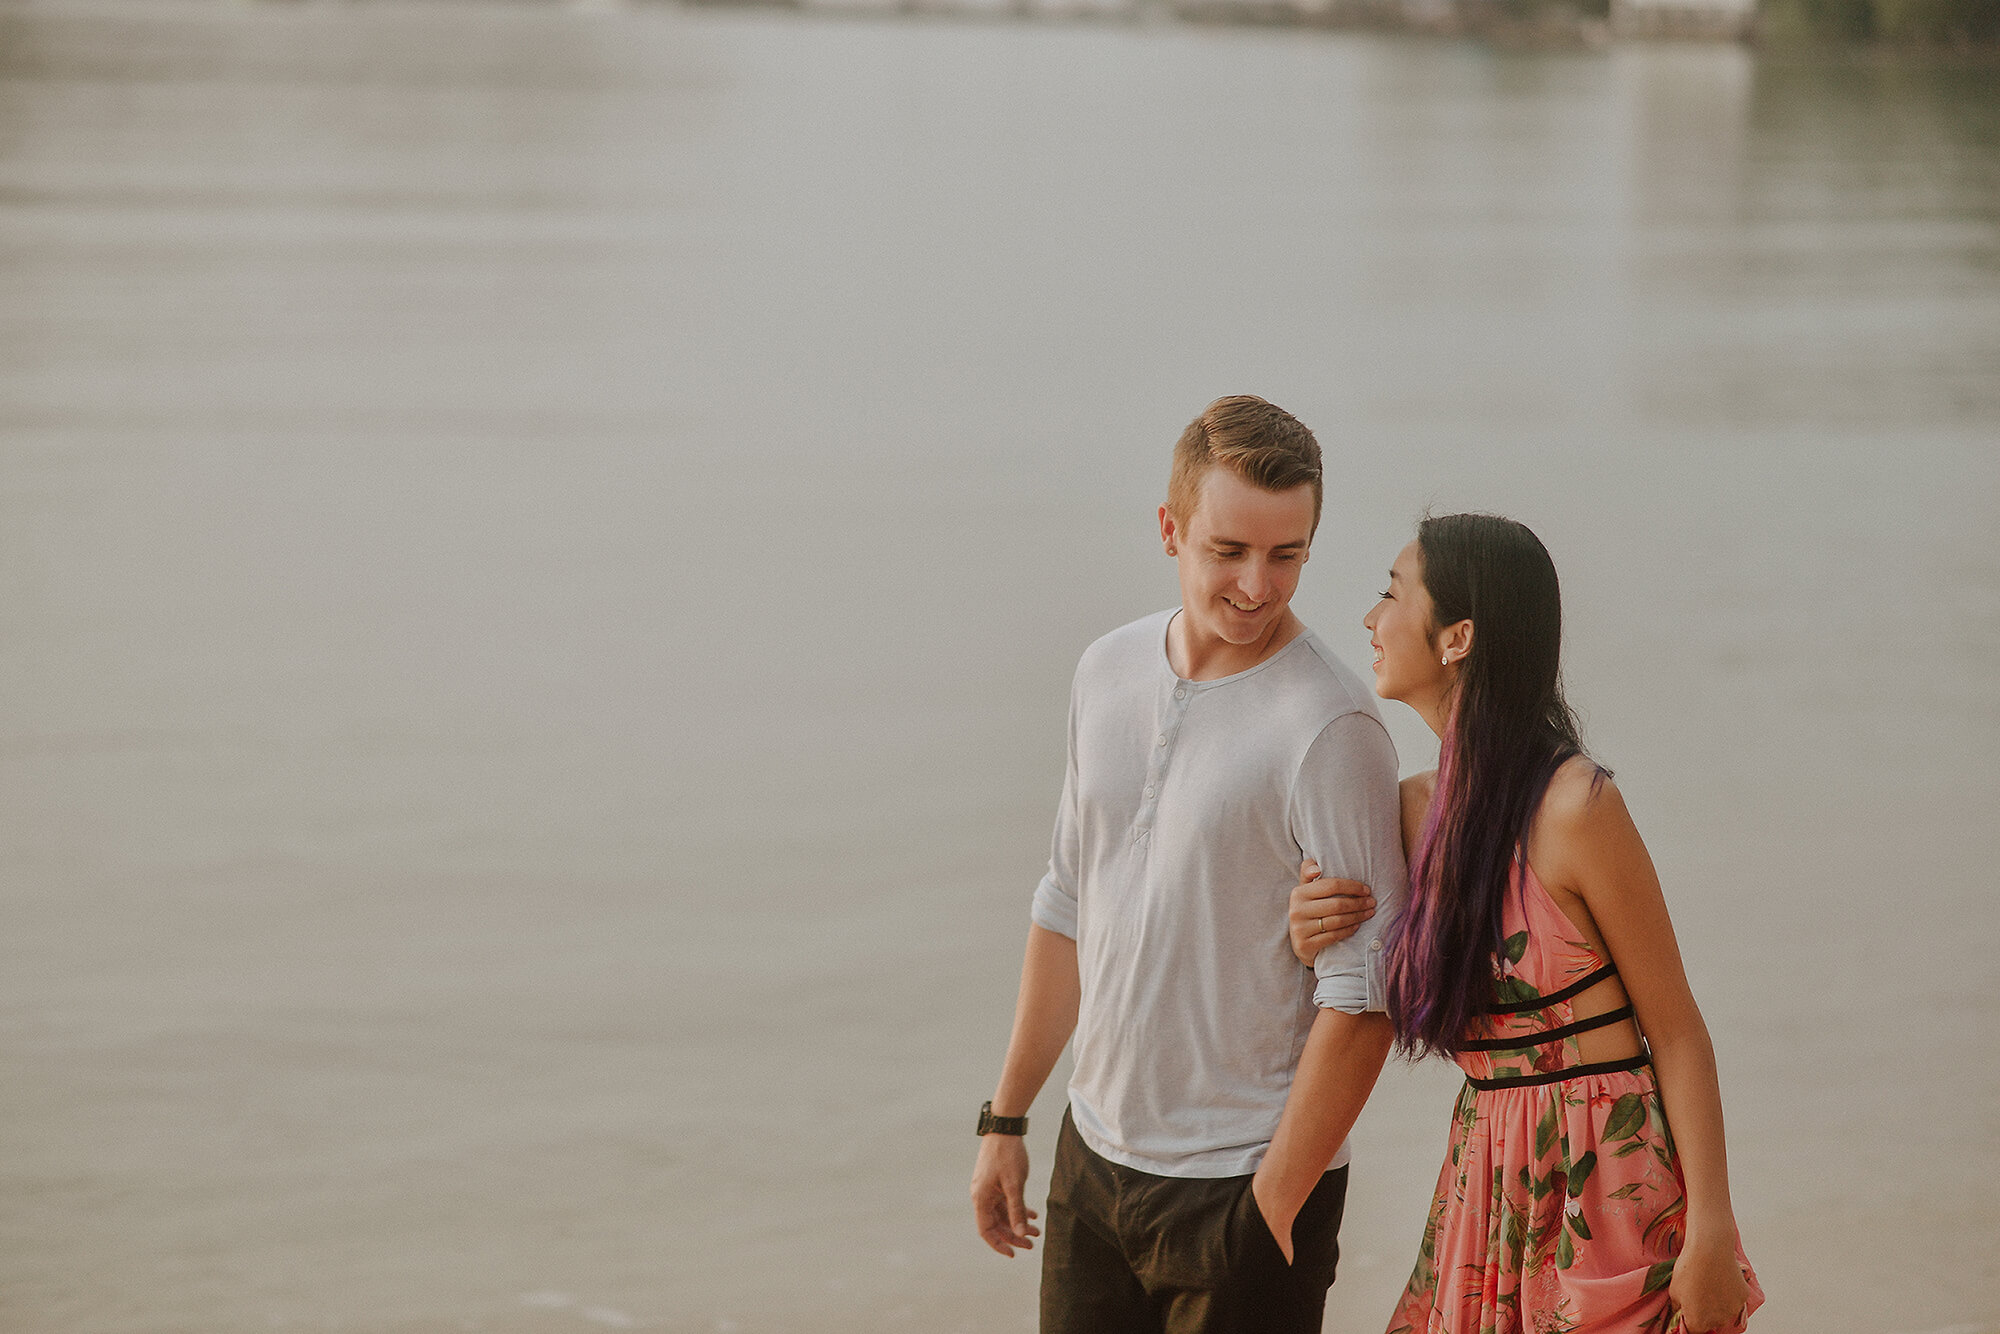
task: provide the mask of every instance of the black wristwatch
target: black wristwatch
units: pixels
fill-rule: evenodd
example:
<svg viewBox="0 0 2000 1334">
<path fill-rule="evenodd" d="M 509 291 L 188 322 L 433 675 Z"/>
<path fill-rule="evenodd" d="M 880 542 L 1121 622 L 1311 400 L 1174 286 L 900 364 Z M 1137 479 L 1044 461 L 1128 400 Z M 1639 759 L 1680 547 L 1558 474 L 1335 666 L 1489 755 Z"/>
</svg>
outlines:
<svg viewBox="0 0 2000 1334">
<path fill-rule="evenodd" d="M 992 1104 L 989 1099 L 981 1108 L 976 1132 L 980 1137 L 992 1133 L 1019 1136 L 1027 1134 L 1028 1116 L 1012 1117 L 995 1116 L 992 1112 Z"/>
</svg>

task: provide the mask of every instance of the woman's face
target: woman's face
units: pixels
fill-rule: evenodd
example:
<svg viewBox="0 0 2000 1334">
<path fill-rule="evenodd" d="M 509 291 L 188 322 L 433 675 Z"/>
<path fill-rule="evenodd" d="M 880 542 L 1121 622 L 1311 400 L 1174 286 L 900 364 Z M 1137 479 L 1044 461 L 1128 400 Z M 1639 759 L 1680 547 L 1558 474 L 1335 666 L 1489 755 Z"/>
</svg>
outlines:
<svg viewBox="0 0 2000 1334">
<path fill-rule="evenodd" d="M 1379 696 L 1415 705 L 1428 698 L 1442 694 L 1448 683 L 1448 670 L 1441 662 L 1433 630 L 1433 602 L 1423 583 L 1422 559 L 1419 544 L 1413 540 L 1399 553 L 1390 573 L 1388 588 L 1363 622 L 1370 631 L 1374 657 L 1375 688 Z"/>
</svg>

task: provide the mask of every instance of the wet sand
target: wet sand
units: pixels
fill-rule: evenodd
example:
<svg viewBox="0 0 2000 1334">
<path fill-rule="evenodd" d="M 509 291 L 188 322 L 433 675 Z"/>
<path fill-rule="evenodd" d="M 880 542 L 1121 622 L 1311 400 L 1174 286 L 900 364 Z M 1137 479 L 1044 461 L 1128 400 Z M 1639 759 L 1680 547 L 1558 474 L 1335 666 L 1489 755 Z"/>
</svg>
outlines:
<svg viewBox="0 0 2000 1334">
<path fill-rule="evenodd" d="M 2000 982 L 1993 809 L 2000 724 L 2000 90 L 1990 69 L 1762 62 L 1736 47 L 1507 55 L 1465 45 L 1294 33 L 819 20 L 653 8 L 156 4 L 0 8 L 0 787 L 8 815 L 0 914 L 0 1329 L 28 1331 L 1028 1331 L 1036 1268 L 986 1253 L 966 1218 L 972 1115 L 995 1075 L 1060 773 L 1067 675 L 1088 639 L 1175 596 L 1149 531 L 1177 429 L 1216 393 L 1263 392 L 1320 429 L 1334 484 L 1298 607 L 1339 652 L 1366 655 L 1358 618 L 1422 507 L 1502 509 L 1536 526 L 1566 574 L 1573 694 L 1652 844 L 1722 1064 L 1739 1217 L 1771 1298 L 1761 1334 L 1987 1334 L 2000 1329 Z M 1432 1068 L 1389 1073 L 1364 1119 L 1329 1330 L 1377 1329 L 1412 1260 L 1455 1080 Z M 1420 727 L 1394 718 L 1407 770 L 1430 763 Z M 1051 1088 L 1031 1144 L 1043 1170 L 1060 1096 Z"/>
</svg>

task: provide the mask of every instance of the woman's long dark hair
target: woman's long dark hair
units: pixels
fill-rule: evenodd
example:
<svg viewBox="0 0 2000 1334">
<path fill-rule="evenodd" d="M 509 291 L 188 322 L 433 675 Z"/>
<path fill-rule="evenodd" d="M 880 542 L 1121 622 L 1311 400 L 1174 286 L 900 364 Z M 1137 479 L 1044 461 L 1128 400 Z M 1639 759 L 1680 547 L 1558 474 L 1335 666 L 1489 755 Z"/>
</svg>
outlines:
<svg viewBox="0 0 2000 1334">
<path fill-rule="evenodd" d="M 1493 1002 L 1504 898 L 1531 819 L 1556 770 L 1583 750 L 1576 721 L 1563 696 L 1560 674 L 1561 609 L 1558 575 L 1542 542 L 1525 525 L 1491 514 L 1427 515 L 1417 530 L 1423 583 L 1433 602 L 1435 631 L 1467 619 L 1473 623 L 1472 647 L 1460 664 L 1447 715 L 1434 794 L 1410 865 L 1410 895 L 1406 909 L 1389 930 L 1387 1007 L 1395 1024 L 1398 1050 L 1407 1058 L 1456 1053 L 1472 1018 Z"/>
</svg>

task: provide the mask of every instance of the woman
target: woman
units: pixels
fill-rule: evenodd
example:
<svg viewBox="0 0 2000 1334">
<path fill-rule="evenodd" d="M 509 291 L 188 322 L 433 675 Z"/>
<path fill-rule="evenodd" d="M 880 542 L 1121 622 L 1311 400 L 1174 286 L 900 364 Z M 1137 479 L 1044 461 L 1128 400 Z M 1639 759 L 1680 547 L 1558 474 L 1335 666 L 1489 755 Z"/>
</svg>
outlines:
<svg viewBox="0 0 2000 1334">
<path fill-rule="evenodd" d="M 1390 586 L 1364 623 L 1371 632 L 1377 694 L 1412 706 L 1441 738 L 1440 769 L 1403 782 L 1403 815 L 1412 897 L 1387 939 L 1388 1006 L 1404 1056 L 1449 1055 L 1468 1073 L 1415 1271 L 1390 1324 L 1390 1334 L 1740 1330 L 1763 1297 L 1739 1245 L 1729 1198 L 1721 1105 L 1712 1044 L 1690 993 L 1655 870 L 1609 773 L 1586 757 L 1559 683 L 1560 606 L 1557 575 L 1543 545 L 1525 526 L 1491 515 L 1427 517 L 1390 572 Z M 1309 861 L 1291 910 L 1293 948 L 1307 961 L 1354 916 L 1334 893 L 1352 882 L 1318 881 Z"/>
</svg>

